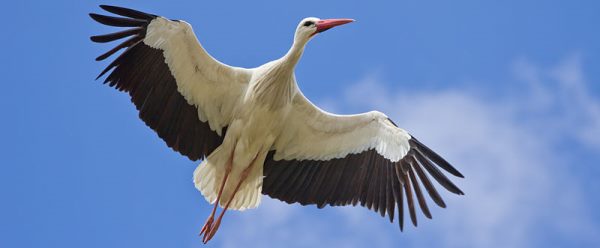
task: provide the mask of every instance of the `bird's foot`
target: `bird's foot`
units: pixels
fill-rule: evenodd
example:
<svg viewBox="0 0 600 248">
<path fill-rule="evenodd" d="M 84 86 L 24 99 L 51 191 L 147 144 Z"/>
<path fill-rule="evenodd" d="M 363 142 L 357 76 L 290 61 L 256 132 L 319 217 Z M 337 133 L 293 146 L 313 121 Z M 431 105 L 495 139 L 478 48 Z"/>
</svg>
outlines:
<svg viewBox="0 0 600 248">
<path fill-rule="evenodd" d="M 204 225 L 201 230 L 201 232 L 197 235 L 202 236 L 204 233 L 204 237 L 203 240 L 206 238 L 207 234 L 211 232 L 211 228 L 213 224 L 213 219 L 214 221 L 213 215 L 211 214 L 206 221 Z"/>
<path fill-rule="evenodd" d="M 213 237 L 216 233 L 219 228 L 221 222 L 221 218 L 218 218 L 217 220 L 209 229 L 205 234 L 205 235 L 203 239 L 203 243 L 205 244 L 213 238 Z"/>
</svg>

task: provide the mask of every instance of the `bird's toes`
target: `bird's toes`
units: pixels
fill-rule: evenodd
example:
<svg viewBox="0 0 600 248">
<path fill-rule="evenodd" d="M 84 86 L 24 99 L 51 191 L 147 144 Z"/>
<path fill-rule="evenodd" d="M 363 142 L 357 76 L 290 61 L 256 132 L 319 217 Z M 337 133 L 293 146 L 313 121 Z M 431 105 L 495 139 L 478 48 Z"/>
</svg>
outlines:
<svg viewBox="0 0 600 248">
<path fill-rule="evenodd" d="M 219 218 L 210 229 L 210 231 L 208 231 L 208 237 L 205 236 L 205 240 L 206 239 L 204 242 L 205 244 L 213 238 L 219 228 L 221 221 L 221 219 Z"/>
<path fill-rule="evenodd" d="M 213 218 L 211 215 L 206 221 L 199 234 L 198 235 L 200 236 L 204 234 L 206 236 L 210 231 L 211 227 L 213 223 Z"/>
</svg>

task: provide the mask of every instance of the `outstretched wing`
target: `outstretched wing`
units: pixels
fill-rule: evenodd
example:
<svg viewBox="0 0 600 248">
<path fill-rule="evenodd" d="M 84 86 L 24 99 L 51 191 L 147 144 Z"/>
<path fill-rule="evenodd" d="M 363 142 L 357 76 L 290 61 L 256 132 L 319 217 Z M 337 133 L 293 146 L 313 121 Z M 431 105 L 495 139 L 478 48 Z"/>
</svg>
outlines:
<svg viewBox="0 0 600 248">
<path fill-rule="evenodd" d="M 289 203 L 297 202 L 303 205 L 314 204 L 321 208 L 327 205 L 338 206 L 359 203 L 363 206 L 378 212 L 383 216 L 387 213 L 392 222 L 394 218 L 394 210 L 398 208 L 399 224 L 403 230 L 403 211 L 405 198 L 413 225 L 417 226 L 413 190 L 424 216 L 432 218 L 420 186 L 419 181 L 436 204 L 442 207 L 446 206 L 444 202 L 429 178 L 431 176 L 446 189 L 456 194 L 463 195 L 462 191 L 449 180 L 438 168 L 439 167 L 455 176 L 464 177 L 445 160 L 395 124 L 383 114 L 375 111 L 356 115 L 334 115 L 321 110 L 306 99 L 302 94 L 298 93 L 293 102 L 293 109 L 286 123 L 286 128 L 267 158 L 264 169 L 263 193 Z"/>
<path fill-rule="evenodd" d="M 105 35 L 92 36 L 91 41 L 102 43 L 128 38 L 123 42 L 95 59 L 98 61 L 106 59 L 122 49 L 126 49 L 99 74 L 98 79 L 110 71 L 104 82 L 121 91 L 128 92 L 139 113 L 140 118 L 160 136 L 170 147 L 193 160 L 201 159 L 209 154 L 222 143 L 224 134 L 230 121 L 234 107 L 247 87 L 252 71 L 247 69 L 232 67 L 221 63 L 210 56 L 202 47 L 195 36 L 191 26 L 187 22 L 171 20 L 151 14 L 120 7 L 101 5 L 102 9 L 120 16 L 108 16 L 91 13 L 91 18 L 102 24 L 118 27 L 129 27 L 125 30 Z"/>
</svg>

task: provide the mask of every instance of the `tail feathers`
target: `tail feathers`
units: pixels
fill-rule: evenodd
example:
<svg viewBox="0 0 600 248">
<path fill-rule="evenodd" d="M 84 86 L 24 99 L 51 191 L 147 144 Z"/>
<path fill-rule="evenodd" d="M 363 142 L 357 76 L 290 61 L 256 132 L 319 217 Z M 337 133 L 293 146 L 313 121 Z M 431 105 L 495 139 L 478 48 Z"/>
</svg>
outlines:
<svg viewBox="0 0 600 248">
<path fill-rule="evenodd" d="M 240 188 L 229 207 L 229 208 L 234 209 L 241 211 L 258 207 L 261 201 L 262 193 L 261 195 L 262 185 L 262 177 L 248 177 L 246 182 L 242 184 Z M 220 205 L 226 204 L 225 202 Z"/>
<path fill-rule="evenodd" d="M 224 166 L 216 166 L 207 159 L 206 159 L 195 169 L 193 179 L 195 186 L 202 194 L 209 203 L 214 204 L 216 201 L 217 197 L 225 172 Z M 229 207 L 231 209 L 242 211 L 248 209 L 257 208 L 261 201 L 262 177 L 259 175 L 262 174 L 262 169 L 260 170 L 254 170 L 240 187 Z M 234 170 L 229 177 L 219 203 L 220 207 L 224 207 L 229 199 L 233 190 L 237 184 L 239 179 L 239 171 Z"/>
<path fill-rule="evenodd" d="M 193 179 L 195 186 L 202 194 L 205 198 L 210 204 L 214 204 L 216 200 L 219 188 L 217 180 L 216 181 L 217 175 L 217 171 L 213 166 L 209 164 L 207 159 L 204 159 L 196 169 L 195 168 Z M 222 174 L 219 178 L 223 178 Z"/>
</svg>

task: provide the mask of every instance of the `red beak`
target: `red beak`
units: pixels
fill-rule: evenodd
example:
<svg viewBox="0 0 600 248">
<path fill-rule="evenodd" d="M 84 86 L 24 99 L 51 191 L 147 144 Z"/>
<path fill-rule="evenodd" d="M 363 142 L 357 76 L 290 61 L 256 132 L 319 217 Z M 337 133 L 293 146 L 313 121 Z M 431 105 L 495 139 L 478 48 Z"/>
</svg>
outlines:
<svg viewBox="0 0 600 248">
<path fill-rule="evenodd" d="M 324 20 L 320 20 L 316 23 L 316 27 L 317 29 L 315 33 L 319 33 L 340 25 L 346 24 L 354 21 L 354 19 L 326 19 Z"/>
</svg>

